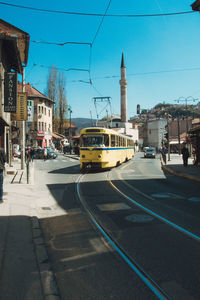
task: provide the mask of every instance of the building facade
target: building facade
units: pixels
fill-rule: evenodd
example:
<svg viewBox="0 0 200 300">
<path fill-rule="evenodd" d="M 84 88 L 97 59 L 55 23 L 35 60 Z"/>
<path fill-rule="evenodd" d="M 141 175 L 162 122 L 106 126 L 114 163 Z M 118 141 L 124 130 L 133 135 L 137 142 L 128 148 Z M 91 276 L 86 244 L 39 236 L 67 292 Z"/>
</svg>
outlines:
<svg viewBox="0 0 200 300">
<path fill-rule="evenodd" d="M 15 105 L 10 106 L 10 100 L 12 97 L 12 103 L 17 102 L 17 89 L 16 90 L 16 94 L 14 97 L 14 93 L 8 98 L 9 102 L 5 110 L 5 103 L 7 103 L 7 95 L 11 87 L 10 82 L 7 81 L 8 74 L 12 73 L 13 77 L 16 77 L 16 80 L 13 80 L 12 85 L 13 89 L 15 84 L 17 88 L 17 77 L 20 73 L 21 76 L 23 72 L 23 67 L 27 66 L 28 57 L 29 41 L 30 37 L 29 34 L 14 26 L 0 19 L 0 147 L 4 148 L 6 155 L 8 164 L 11 164 L 12 158 L 12 133 L 14 128 L 11 121 L 11 114 Z"/>
<path fill-rule="evenodd" d="M 25 85 L 25 91 L 27 92 L 28 102 L 32 105 L 28 105 L 29 114 L 28 115 L 28 119 L 26 123 L 26 145 L 29 146 L 39 147 L 43 148 L 52 146 L 52 118 L 53 106 L 54 102 L 43 94 L 33 87 L 29 83 Z M 21 91 L 23 86 L 18 82 L 18 90 Z"/>
</svg>

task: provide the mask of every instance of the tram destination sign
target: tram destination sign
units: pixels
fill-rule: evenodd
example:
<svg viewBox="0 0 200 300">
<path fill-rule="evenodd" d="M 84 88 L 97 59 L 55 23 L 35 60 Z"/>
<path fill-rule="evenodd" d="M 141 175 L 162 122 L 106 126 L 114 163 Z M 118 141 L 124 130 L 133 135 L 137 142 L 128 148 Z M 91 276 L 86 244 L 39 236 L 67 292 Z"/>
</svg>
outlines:
<svg viewBox="0 0 200 300">
<path fill-rule="evenodd" d="M 6 112 L 15 113 L 17 109 L 17 73 L 15 72 L 5 72 L 4 81 L 4 112 Z"/>
</svg>

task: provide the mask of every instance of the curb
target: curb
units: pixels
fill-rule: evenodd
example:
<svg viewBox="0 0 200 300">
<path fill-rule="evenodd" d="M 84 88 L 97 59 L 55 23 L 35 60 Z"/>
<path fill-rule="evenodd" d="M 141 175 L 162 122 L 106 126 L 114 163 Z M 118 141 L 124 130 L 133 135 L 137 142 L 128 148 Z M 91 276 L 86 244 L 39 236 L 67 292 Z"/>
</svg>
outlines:
<svg viewBox="0 0 200 300">
<path fill-rule="evenodd" d="M 38 266 L 39 270 L 44 297 L 45 300 L 61 300 L 57 285 L 56 279 L 54 274 L 51 268 L 47 251 L 45 245 L 45 243 L 40 223 L 37 217 L 31 217 L 32 232 L 34 247 L 35 252 Z"/>
<path fill-rule="evenodd" d="M 71 158 L 76 160 L 80 160 L 80 157 L 71 155 L 63 154 L 65 157 Z"/>
<path fill-rule="evenodd" d="M 195 177 L 191 175 L 188 175 L 183 173 L 177 172 L 169 168 L 166 165 L 165 166 L 161 160 L 161 165 L 162 169 L 163 169 L 169 173 L 174 175 L 180 177 L 194 181 L 200 183 L 200 178 Z"/>
</svg>

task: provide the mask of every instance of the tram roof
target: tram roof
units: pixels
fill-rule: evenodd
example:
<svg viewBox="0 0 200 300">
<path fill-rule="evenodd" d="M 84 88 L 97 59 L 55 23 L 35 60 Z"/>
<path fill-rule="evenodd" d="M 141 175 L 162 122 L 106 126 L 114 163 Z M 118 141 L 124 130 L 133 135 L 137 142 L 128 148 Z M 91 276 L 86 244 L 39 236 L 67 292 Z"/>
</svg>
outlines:
<svg viewBox="0 0 200 300">
<path fill-rule="evenodd" d="M 112 129 L 101 127 L 87 127 L 89 128 L 84 128 L 80 131 L 80 135 L 83 134 L 90 134 L 103 133 L 112 134 L 124 137 L 125 138 L 129 139 L 132 137 L 119 133 Z"/>
</svg>

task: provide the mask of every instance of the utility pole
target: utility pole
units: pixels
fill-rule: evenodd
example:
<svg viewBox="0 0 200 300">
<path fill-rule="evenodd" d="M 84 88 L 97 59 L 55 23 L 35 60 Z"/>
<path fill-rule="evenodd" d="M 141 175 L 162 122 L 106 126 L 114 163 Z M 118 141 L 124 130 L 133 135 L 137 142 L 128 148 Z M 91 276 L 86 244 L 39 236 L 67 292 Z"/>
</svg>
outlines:
<svg viewBox="0 0 200 300">
<path fill-rule="evenodd" d="M 180 135 L 180 119 L 178 114 L 177 124 L 178 128 L 178 152 L 180 156 L 181 154 L 181 150 Z"/>
<path fill-rule="evenodd" d="M 21 152 L 21 169 L 24 170 L 25 166 L 25 121 L 23 120 L 24 121 L 20 121 L 20 136 Z M 25 92 L 25 71 L 23 67 L 22 78 L 22 92 Z"/>
<path fill-rule="evenodd" d="M 168 161 L 170 161 L 170 136 L 169 121 L 169 115 L 167 112 L 167 135 L 168 133 L 167 137 L 168 135 L 167 141 L 168 155 Z"/>
</svg>

